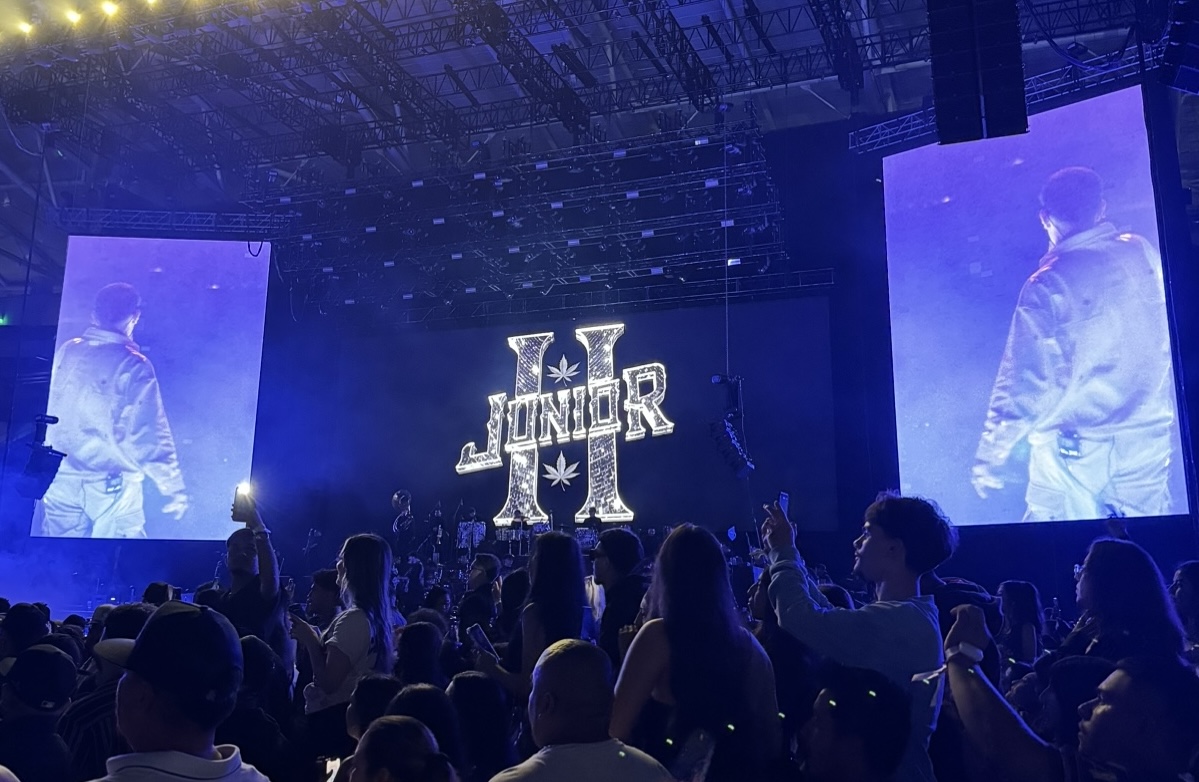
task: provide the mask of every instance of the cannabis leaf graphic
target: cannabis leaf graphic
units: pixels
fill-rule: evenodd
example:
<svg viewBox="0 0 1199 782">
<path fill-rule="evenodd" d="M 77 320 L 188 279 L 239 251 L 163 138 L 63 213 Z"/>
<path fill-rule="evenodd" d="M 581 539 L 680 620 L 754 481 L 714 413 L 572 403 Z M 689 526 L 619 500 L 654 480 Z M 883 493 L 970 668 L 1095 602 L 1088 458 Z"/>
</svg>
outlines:
<svg viewBox="0 0 1199 782">
<path fill-rule="evenodd" d="M 565 355 L 562 355 L 560 362 L 557 366 L 549 366 L 548 371 L 549 377 L 557 383 L 569 384 L 574 377 L 578 374 L 579 363 L 569 364 Z"/>
<path fill-rule="evenodd" d="M 578 462 L 568 465 L 564 453 L 560 452 L 555 465 L 546 465 L 544 478 L 551 481 L 553 486 L 561 486 L 564 492 L 567 486 L 571 486 L 571 480 L 578 478 L 579 474 L 577 470 Z"/>
</svg>

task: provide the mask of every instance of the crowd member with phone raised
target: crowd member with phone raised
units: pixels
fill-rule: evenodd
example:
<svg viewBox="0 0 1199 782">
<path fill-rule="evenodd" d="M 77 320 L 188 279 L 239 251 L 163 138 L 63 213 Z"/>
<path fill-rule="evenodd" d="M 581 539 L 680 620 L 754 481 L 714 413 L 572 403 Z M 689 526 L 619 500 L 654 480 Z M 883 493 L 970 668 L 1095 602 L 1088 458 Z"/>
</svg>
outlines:
<svg viewBox="0 0 1199 782">
<path fill-rule="evenodd" d="M 948 559 L 956 546 L 956 532 L 934 504 L 922 499 L 885 494 L 867 509 L 861 534 L 854 543 L 854 573 L 874 585 L 876 601 L 860 609 L 835 608 L 823 595 L 796 547 L 796 531 L 778 502 L 766 507 L 768 517 L 762 527 L 762 538 L 769 551 L 771 566 L 768 594 L 780 626 L 818 654 L 843 665 L 876 670 L 912 693 L 912 728 L 908 748 L 896 777 L 897 782 L 930 782 L 935 779 L 926 748 L 940 709 L 941 693 L 925 684 L 912 685 L 912 677 L 941 667 L 943 659 L 937 609 L 932 597 L 920 594 L 920 578 Z"/>
</svg>

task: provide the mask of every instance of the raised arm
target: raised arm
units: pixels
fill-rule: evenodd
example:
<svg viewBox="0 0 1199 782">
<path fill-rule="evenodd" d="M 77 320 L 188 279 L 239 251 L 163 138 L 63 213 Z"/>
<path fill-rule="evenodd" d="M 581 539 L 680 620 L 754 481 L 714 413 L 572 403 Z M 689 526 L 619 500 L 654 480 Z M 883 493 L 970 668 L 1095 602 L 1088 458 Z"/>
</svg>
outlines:
<svg viewBox="0 0 1199 782">
<path fill-rule="evenodd" d="M 964 605 L 952 610 L 956 620 L 946 639 L 947 675 L 954 702 L 968 738 L 1005 777 L 1026 782 L 1064 782 L 1064 768 L 1060 754 L 1035 735 L 976 666 L 977 661 L 971 656 L 969 647 L 982 651 L 992 642 L 987 630 L 983 611 L 976 606 Z"/>
</svg>

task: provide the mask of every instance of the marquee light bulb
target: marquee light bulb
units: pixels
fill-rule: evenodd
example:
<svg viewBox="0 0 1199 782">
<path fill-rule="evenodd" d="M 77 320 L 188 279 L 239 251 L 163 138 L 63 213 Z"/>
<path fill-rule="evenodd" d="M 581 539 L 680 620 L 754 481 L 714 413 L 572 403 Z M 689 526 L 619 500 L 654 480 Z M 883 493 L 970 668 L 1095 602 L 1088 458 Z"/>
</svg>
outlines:
<svg viewBox="0 0 1199 782">
<path fill-rule="evenodd" d="M 27 35 L 33 32 L 33 26 L 27 22 L 23 21 L 18 24 L 18 29 L 23 33 Z"/>
<path fill-rule="evenodd" d="M 72 9 L 67 11 L 65 15 L 68 20 L 71 24 L 76 24 L 80 22 L 83 16 L 77 11 Z"/>
<path fill-rule="evenodd" d="M 104 14 L 111 17 L 117 13 L 120 8 L 110 0 L 106 0 L 101 5 L 101 9 Z"/>
</svg>

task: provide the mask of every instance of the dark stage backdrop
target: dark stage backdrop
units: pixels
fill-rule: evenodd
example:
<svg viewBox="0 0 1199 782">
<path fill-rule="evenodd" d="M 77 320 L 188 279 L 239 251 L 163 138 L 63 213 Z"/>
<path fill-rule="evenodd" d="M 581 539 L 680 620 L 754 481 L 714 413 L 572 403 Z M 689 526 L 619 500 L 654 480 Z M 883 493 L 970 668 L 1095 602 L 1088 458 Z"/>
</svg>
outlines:
<svg viewBox="0 0 1199 782">
<path fill-rule="evenodd" d="M 758 467 L 749 482 L 738 481 L 710 435 L 709 425 L 725 412 L 726 392 L 710 378 L 725 373 L 725 320 L 723 306 L 445 331 L 390 331 L 338 338 L 336 354 L 293 331 L 293 341 L 267 340 L 254 477 L 267 504 L 303 497 L 289 524 L 306 518 L 328 547 L 352 530 L 385 528 L 391 523 L 390 496 L 397 488 L 411 489 L 417 514 L 428 514 L 439 501 L 447 516 L 461 503 L 477 508 L 481 516 L 495 516 L 505 501 L 510 459 L 505 453 L 503 468 L 465 475 L 454 472 L 462 447 L 470 440 L 485 448 L 489 393 L 514 392 L 515 355 L 506 342 L 509 336 L 554 331 L 543 367 L 580 364 L 572 386 L 586 379 L 585 352 L 573 333 L 576 327 L 623 322 L 626 331 L 613 350 L 616 370 L 652 362 L 666 366 L 667 388 L 662 410 L 675 424 L 673 433 L 626 443 L 624 415 L 617 448 L 620 493 L 640 524 L 655 526 L 691 521 L 722 531 L 731 525 L 751 527 L 761 503 L 786 490 L 811 526 L 832 529 L 836 524 L 836 487 L 827 301 L 820 297 L 733 304 L 729 316 L 730 372 L 743 377 L 746 443 Z M 587 487 L 587 443 L 574 442 L 541 449 L 539 502 L 560 523 L 584 506 Z M 545 479 L 546 467 L 561 455 L 580 475 L 567 486 Z M 546 374 L 541 387 L 546 391 L 567 387 Z M 324 354 L 323 367 L 313 368 L 314 356 Z"/>
</svg>

